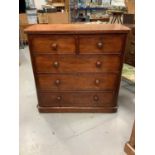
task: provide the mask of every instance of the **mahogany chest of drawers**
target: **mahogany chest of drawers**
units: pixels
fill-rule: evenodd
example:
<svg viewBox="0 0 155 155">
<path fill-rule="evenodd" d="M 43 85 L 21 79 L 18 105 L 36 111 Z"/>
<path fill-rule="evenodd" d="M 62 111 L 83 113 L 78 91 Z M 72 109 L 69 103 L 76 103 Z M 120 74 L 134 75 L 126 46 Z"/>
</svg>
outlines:
<svg viewBox="0 0 155 155">
<path fill-rule="evenodd" d="M 130 29 L 122 25 L 114 24 L 50 24 L 39 24 L 30 27 L 25 30 L 28 35 L 28 39 L 31 57 L 31 59 L 35 81 L 38 99 L 38 108 L 40 112 L 117 112 L 117 99 L 119 90 L 124 53 L 127 35 Z"/>
</svg>

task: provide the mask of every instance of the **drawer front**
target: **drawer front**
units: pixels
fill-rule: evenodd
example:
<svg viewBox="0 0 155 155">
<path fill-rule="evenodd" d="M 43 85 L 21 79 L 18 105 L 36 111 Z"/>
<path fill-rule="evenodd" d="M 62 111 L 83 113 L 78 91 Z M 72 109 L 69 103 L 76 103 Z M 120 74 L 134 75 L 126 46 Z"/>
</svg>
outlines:
<svg viewBox="0 0 155 155">
<path fill-rule="evenodd" d="M 31 49 L 33 52 L 40 53 L 54 53 L 56 54 L 61 53 L 75 53 L 75 38 L 72 36 L 56 35 L 35 35 L 35 36 L 31 38 Z"/>
<path fill-rule="evenodd" d="M 49 107 L 47 106 L 54 107 L 90 107 L 94 107 L 111 106 L 115 106 L 114 102 L 114 94 L 109 92 L 55 92 L 51 93 L 40 93 L 39 96 L 40 103 L 39 104 L 40 106 Z"/>
<path fill-rule="evenodd" d="M 116 55 L 74 55 L 66 55 L 68 56 L 62 55 L 52 55 L 48 54 L 50 55 L 36 55 L 34 58 L 36 68 L 36 72 L 41 73 L 63 73 L 82 72 L 117 72 L 120 70 L 121 64 L 121 57 Z"/>
<path fill-rule="evenodd" d="M 38 86 L 39 90 L 44 91 L 52 91 L 69 90 L 112 90 L 116 88 L 117 76 L 116 74 L 105 74 L 107 75 L 101 74 L 57 74 L 49 75 L 41 74 L 43 75 L 39 75 L 35 76 L 37 77 Z"/>
<path fill-rule="evenodd" d="M 103 35 L 90 35 L 80 36 L 79 41 L 79 45 L 80 53 L 121 53 L 123 49 L 124 39 L 125 41 L 125 36 L 122 34 L 115 34 L 117 35 L 111 34 L 105 34 Z"/>
</svg>

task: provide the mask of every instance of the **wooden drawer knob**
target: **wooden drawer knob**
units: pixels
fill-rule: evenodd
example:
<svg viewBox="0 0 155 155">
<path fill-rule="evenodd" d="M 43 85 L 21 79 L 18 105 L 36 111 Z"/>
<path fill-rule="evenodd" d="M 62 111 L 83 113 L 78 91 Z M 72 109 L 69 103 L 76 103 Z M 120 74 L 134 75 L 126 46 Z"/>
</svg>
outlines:
<svg viewBox="0 0 155 155">
<path fill-rule="evenodd" d="M 57 50 L 57 44 L 55 43 L 52 44 L 52 49 L 55 50 Z"/>
<path fill-rule="evenodd" d="M 61 96 L 57 96 L 56 100 L 57 99 L 59 101 L 63 100 L 62 99 L 62 97 Z"/>
<path fill-rule="evenodd" d="M 59 67 L 59 62 L 55 61 L 53 64 L 54 67 L 57 68 Z"/>
<path fill-rule="evenodd" d="M 99 61 L 96 62 L 96 67 L 99 67 L 97 68 L 101 67 L 102 63 Z"/>
<path fill-rule="evenodd" d="M 98 42 L 97 45 L 97 46 L 100 50 L 103 46 L 103 43 L 102 42 Z"/>
<path fill-rule="evenodd" d="M 60 85 L 60 80 L 57 79 L 55 82 L 56 85 Z"/>
<path fill-rule="evenodd" d="M 96 79 L 95 82 L 96 85 L 99 85 L 100 81 L 101 80 Z"/>
<path fill-rule="evenodd" d="M 93 97 L 94 101 L 98 101 L 99 99 L 100 98 L 96 95 Z"/>
</svg>

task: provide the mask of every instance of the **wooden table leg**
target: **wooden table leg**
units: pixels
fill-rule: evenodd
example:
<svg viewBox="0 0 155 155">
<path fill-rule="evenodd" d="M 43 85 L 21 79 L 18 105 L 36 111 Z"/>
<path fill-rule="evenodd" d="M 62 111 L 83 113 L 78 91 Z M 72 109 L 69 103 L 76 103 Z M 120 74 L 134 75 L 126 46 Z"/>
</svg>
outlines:
<svg viewBox="0 0 155 155">
<path fill-rule="evenodd" d="M 119 19 L 120 23 L 122 24 L 121 16 L 120 14 Z"/>
<path fill-rule="evenodd" d="M 116 15 L 113 23 L 115 23 L 117 19 L 117 17 Z"/>
<path fill-rule="evenodd" d="M 111 24 L 112 24 L 115 18 L 113 15 L 111 22 Z"/>
</svg>

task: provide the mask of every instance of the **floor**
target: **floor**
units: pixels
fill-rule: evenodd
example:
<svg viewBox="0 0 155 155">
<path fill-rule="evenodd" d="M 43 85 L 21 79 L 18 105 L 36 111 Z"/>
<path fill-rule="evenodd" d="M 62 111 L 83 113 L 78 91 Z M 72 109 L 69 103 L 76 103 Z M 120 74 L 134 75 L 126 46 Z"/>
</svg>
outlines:
<svg viewBox="0 0 155 155">
<path fill-rule="evenodd" d="M 122 81 L 119 96 L 118 102 L 119 108 L 117 113 L 110 114 L 100 113 L 62 113 L 53 113 L 47 114 L 39 113 L 36 108 L 37 102 L 35 87 L 34 82 L 30 60 L 28 47 L 23 48 L 25 49 L 20 49 L 20 64 L 19 68 L 20 82 L 20 155 L 125 155 L 123 150 L 125 142 L 129 140 L 130 135 L 134 119 L 134 89 L 128 89 L 128 84 L 126 81 Z"/>
</svg>

